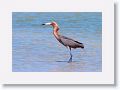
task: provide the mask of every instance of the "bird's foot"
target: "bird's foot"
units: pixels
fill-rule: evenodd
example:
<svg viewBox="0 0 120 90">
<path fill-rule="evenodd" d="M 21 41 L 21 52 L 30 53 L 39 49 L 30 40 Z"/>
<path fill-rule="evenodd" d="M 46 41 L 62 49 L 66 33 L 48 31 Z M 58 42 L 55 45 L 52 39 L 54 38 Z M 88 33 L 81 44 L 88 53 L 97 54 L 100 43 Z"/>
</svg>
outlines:
<svg viewBox="0 0 120 90">
<path fill-rule="evenodd" d="M 70 58 L 68 62 L 69 63 L 73 62 L 72 61 L 72 58 Z"/>
</svg>

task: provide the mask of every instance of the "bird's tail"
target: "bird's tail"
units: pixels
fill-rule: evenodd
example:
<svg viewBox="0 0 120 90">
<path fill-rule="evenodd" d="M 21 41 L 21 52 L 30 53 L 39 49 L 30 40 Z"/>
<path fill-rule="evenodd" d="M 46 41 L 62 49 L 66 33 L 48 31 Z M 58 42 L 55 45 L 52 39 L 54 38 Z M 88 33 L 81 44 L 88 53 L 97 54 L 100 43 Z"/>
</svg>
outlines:
<svg viewBox="0 0 120 90">
<path fill-rule="evenodd" d="M 80 48 L 84 48 L 84 47 L 83 43 L 81 43 L 77 41 L 74 41 L 78 43 Z"/>
<path fill-rule="evenodd" d="M 82 42 L 80 45 L 81 48 L 84 48 L 84 46 Z"/>
</svg>

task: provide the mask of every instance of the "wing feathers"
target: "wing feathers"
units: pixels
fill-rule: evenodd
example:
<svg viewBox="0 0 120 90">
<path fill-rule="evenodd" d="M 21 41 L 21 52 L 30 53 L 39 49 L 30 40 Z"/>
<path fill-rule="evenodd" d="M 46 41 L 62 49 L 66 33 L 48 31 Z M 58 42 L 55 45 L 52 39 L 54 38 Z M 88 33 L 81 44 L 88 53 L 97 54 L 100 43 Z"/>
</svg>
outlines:
<svg viewBox="0 0 120 90">
<path fill-rule="evenodd" d="M 68 46 L 72 48 L 84 48 L 84 47 L 83 43 L 81 43 L 77 41 L 70 38 L 64 36 L 60 36 L 60 40 L 61 38 L 60 42 L 65 46 Z"/>
</svg>

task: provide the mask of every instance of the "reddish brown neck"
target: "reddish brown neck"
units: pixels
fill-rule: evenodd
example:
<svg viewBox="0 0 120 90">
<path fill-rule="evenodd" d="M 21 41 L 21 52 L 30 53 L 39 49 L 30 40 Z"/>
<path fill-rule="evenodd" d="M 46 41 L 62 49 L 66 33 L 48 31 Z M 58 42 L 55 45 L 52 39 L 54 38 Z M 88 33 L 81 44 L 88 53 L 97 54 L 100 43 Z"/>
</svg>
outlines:
<svg viewBox="0 0 120 90">
<path fill-rule="evenodd" d="M 59 32 L 59 28 L 56 24 L 54 27 L 53 25 L 53 33 L 56 38 L 59 39 L 59 34 L 58 30 Z"/>
</svg>

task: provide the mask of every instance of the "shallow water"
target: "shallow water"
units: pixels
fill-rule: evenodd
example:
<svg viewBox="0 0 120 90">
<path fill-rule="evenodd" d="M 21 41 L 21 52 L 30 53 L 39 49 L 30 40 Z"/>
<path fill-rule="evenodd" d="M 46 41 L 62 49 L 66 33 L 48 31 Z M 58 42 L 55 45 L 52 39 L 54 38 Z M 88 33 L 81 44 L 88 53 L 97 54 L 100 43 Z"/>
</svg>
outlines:
<svg viewBox="0 0 120 90">
<path fill-rule="evenodd" d="M 101 72 L 102 70 L 102 13 L 100 12 L 71 12 L 67 13 L 63 12 L 57 13 L 59 12 L 48 12 L 44 13 L 38 12 L 13 12 L 12 15 L 12 29 L 13 37 L 12 44 L 13 54 L 12 71 L 15 72 Z M 60 28 L 60 33 L 65 36 L 72 38 L 83 43 L 85 47 L 84 49 L 74 49 L 72 50 L 73 58 L 73 62 L 71 63 L 66 63 L 69 59 L 69 50 L 59 43 L 54 37 L 52 31 L 52 27 L 48 26 L 43 26 L 40 24 L 48 22 L 53 21 L 53 20 L 57 22 Z"/>
</svg>

